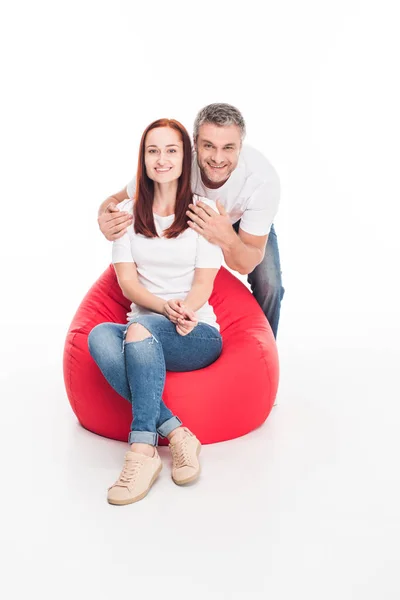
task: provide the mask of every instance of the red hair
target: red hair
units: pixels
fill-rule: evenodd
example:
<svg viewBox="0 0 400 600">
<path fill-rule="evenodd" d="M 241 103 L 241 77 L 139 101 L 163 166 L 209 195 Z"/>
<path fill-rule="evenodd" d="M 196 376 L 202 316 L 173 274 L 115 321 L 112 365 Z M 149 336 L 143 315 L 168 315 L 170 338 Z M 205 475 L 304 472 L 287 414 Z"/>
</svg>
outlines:
<svg viewBox="0 0 400 600">
<path fill-rule="evenodd" d="M 134 229 L 136 233 L 140 233 L 147 237 L 158 237 L 153 216 L 154 181 L 147 176 L 145 165 L 145 142 L 147 134 L 154 128 L 169 127 L 175 130 L 180 134 L 183 144 L 183 160 L 181 177 L 179 177 L 175 207 L 175 219 L 171 226 L 163 232 L 166 238 L 175 238 L 188 228 L 186 211 L 188 210 L 188 206 L 192 201 L 191 178 L 192 150 L 189 134 L 182 124 L 172 119 L 159 119 L 150 124 L 145 130 L 140 142 L 134 206 Z"/>
</svg>

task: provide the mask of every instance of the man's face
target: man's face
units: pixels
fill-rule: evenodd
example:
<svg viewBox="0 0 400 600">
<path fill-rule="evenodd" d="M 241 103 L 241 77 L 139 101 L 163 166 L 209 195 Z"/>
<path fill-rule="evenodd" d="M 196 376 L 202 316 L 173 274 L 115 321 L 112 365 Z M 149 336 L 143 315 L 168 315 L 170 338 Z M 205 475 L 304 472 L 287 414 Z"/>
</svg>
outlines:
<svg viewBox="0 0 400 600">
<path fill-rule="evenodd" d="M 237 166 L 241 147 L 241 133 L 240 128 L 236 125 L 222 126 L 206 123 L 200 126 L 197 139 L 195 143 L 198 164 L 201 171 L 203 181 L 207 187 L 219 187 L 226 181 Z"/>
</svg>

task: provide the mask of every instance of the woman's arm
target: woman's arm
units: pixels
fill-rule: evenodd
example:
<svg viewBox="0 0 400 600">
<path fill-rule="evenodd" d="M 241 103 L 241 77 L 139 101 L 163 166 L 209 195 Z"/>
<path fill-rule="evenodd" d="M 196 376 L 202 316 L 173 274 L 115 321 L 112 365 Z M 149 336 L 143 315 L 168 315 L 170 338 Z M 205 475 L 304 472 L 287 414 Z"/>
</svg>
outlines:
<svg viewBox="0 0 400 600">
<path fill-rule="evenodd" d="M 195 312 L 201 308 L 208 300 L 211 295 L 215 278 L 219 270 L 218 268 L 196 268 L 191 289 L 183 302 L 185 306 Z"/>
<path fill-rule="evenodd" d="M 114 266 L 119 284 L 122 292 L 125 297 L 132 302 L 154 312 L 161 314 L 165 314 L 164 310 L 165 300 L 159 298 L 150 292 L 139 282 L 137 273 L 136 264 L 133 262 L 123 262 L 119 263 L 115 263 Z"/>
</svg>

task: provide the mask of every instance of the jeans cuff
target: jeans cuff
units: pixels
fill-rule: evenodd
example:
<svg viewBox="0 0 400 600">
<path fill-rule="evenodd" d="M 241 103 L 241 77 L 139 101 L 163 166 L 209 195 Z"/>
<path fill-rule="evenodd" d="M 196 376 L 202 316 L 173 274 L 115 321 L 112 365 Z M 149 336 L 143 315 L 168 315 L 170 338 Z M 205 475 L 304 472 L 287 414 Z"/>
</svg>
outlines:
<svg viewBox="0 0 400 600">
<path fill-rule="evenodd" d="M 157 432 L 163 437 L 167 437 L 173 430 L 182 425 L 182 423 L 178 417 L 174 416 L 173 417 L 164 422 L 162 425 L 157 428 Z"/>
<path fill-rule="evenodd" d="M 142 431 L 130 431 L 128 438 L 128 444 L 137 443 L 142 443 L 149 444 L 153 446 L 158 446 L 158 435 L 157 433 Z"/>
</svg>

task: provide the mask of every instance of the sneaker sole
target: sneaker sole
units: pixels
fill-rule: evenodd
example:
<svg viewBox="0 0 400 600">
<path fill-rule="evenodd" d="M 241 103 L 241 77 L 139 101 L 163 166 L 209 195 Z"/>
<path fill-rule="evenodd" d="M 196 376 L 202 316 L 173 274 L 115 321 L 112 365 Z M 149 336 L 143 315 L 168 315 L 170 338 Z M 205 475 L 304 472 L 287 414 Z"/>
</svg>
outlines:
<svg viewBox="0 0 400 600">
<path fill-rule="evenodd" d="M 107 499 L 109 504 L 116 505 L 126 505 L 134 503 L 144 498 L 148 493 L 154 482 L 160 473 L 163 467 L 162 463 L 160 466 L 154 474 L 152 478 L 148 487 L 143 493 L 136 497 L 123 500 L 113 500 Z"/>
<path fill-rule="evenodd" d="M 175 480 L 171 473 L 171 476 L 175 484 L 180 485 L 184 485 L 188 483 L 190 483 L 196 480 L 197 480 L 200 475 L 201 471 L 201 467 L 199 464 L 199 469 L 197 473 L 194 475 L 184 480 L 179 481 Z M 196 451 L 198 457 L 201 451 L 201 445 L 199 442 L 199 445 Z"/>
</svg>

